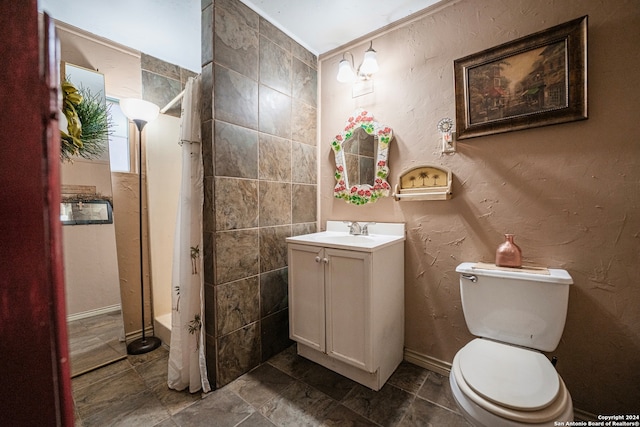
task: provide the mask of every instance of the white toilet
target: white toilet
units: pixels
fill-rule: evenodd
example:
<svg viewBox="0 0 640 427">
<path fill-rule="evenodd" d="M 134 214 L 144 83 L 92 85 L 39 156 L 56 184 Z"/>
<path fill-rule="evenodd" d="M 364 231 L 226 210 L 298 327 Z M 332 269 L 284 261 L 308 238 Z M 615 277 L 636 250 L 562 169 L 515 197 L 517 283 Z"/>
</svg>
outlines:
<svg viewBox="0 0 640 427">
<path fill-rule="evenodd" d="M 462 263 L 455 269 L 460 275 L 460 286 L 463 311 L 468 328 L 477 337 L 455 354 L 450 375 L 450 382 L 455 400 L 466 419 L 474 425 L 487 427 L 553 425 L 555 421 L 573 421 L 573 406 L 569 392 L 549 359 L 539 351 L 552 351 L 557 347 L 564 328 L 568 303 L 569 285 L 574 282 L 567 271 L 559 269 L 542 269 L 533 271 L 497 268 L 486 264 Z"/>
</svg>

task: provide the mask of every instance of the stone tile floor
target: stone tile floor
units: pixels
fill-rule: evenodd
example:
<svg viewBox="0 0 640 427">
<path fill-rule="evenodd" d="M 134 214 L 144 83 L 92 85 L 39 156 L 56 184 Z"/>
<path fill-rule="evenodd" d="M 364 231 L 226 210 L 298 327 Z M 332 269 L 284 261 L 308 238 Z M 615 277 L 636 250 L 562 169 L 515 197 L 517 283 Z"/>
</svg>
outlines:
<svg viewBox="0 0 640 427">
<path fill-rule="evenodd" d="M 127 351 L 124 341 L 124 331 L 121 311 L 113 312 L 71 321 L 67 325 L 69 340 L 69 352 L 72 377 L 82 374 L 126 357 Z"/>
<path fill-rule="evenodd" d="M 401 426 L 470 426 L 456 410 L 449 386 L 448 378 L 404 361 L 381 390 L 375 392 L 297 355 L 294 345 L 223 388 L 205 394 L 172 391 L 166 386 L 167 374 L 168 349 L 161 348 L 145 355 L 133 356 L 75 378 L 72 382 L 77 426 L 125 426 L 129 427 L 210 426 Z"/>
</svg>

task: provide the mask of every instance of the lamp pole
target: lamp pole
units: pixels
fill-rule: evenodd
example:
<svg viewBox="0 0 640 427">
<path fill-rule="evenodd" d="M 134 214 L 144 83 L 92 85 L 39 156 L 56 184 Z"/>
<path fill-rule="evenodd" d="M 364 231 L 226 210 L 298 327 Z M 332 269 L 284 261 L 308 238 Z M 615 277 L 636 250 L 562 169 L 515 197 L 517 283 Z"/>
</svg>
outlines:
<svg viewBox="0 0 640 427">
<path fill-rule="evenodd" d="M 140 119 L 131 120 L 135 123 L 139 133 L 138 144 L 138 162 L 139 184 L 139 243 L 140 271 L 141 318 L 142 336 L 128 344 L 127 349 L 128 354 L 137 355 L 146 353 L 154 350 L 160 346 L 161 340 L 155 336 L 147 337 L 145 329 L 145 311 L 144 288 L 143 236 L 143 196 L 142 173 L 142 131 L 147 122 Z"/>
<path fill-rule="evenodd" d="M 142 173 L 142 130 L 148 122 L 155 119 L 159 113 L 159 107 L 151 102 L 139 99 L 128 98 L 120 100 L 120 106 L 124 114 L 135 123 L 138 130 L 138 162 L 139 184 L 139 245 L 140 279 L 141 315 L 141 337 L 131 342 L 127 346 L 127 352 L 132 355 L 143 354 L 154 350 L 160 346 L 161 340 L 153 335 L 149 337 L 146 336 L 145 319 L 144 283 L 143 232 L 143 196 Z"/>
</svg>

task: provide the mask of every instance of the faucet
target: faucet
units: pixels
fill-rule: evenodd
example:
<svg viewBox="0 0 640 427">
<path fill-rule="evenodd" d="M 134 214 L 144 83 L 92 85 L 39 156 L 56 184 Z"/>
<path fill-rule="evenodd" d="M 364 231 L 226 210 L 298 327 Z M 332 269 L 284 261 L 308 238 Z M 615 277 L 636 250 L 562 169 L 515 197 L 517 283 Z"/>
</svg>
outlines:
<svg viewBox="0 0 640 427">
<path fill-rule="evenodd" d="M 344 221 L 349 227 L 349 234 L 352 235 L 362 235 L 367 236 L 368 234 L 368 226 L 371 225 L 375 224 L 375 222 L 368 222 L 362 225 L 355 221 Z"/>
<path fill-rule="evenodd" d="M 368 226 L 370 225 L 374 225 L 377 223 L 373 222 L 368 222 L 363 225 L 362 224 L 361 230 L 361 234 L 366 236 L 369 234 L 368 231 Z"/>
<path fill-rule="evenodd" d="M 354 221 L 353 222 L 349 221 L 346 222 L 349 227 L 349 234 L 352 235 L 360 235 L 362 234 L 362 230 L 361 226 L 358 222 Z"/>
</svg>

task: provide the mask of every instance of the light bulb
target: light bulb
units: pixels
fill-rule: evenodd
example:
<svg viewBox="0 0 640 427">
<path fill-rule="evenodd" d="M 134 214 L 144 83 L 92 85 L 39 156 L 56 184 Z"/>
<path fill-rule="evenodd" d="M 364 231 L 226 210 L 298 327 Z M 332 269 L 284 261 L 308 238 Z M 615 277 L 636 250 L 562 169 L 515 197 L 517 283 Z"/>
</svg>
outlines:
<svg viewBox="0 0 640 427">
<path fill-rule="evenodd" d="M 351 65 L 346 59 L 342 59 L 339 64 L 339 69 L 337 77 L 338 81 L 343 83 L 352 82 L 355 80 L 355 74 Z"/>
<path fill-rule="evenodd" d="M 360 74 L 368 76 L 378 71 L 379 67 L 377 61 L 377 56 L 376 51 L 370 48 L 365 52 L 362 65 L 360 67 Z"/>
</svg>

